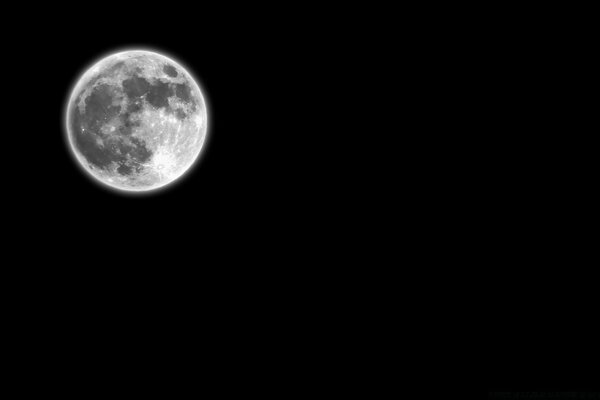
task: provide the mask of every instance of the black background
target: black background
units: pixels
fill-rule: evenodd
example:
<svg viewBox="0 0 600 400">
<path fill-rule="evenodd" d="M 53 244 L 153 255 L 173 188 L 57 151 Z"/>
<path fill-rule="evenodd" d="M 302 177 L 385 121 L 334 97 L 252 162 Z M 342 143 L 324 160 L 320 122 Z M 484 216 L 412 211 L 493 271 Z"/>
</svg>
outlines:
<svg viewBox="0 0 600 400">
<path fill-rule="evenodd" d="M 596 180 L 595 134 L 590 135 L 583 114 L 594 115 L 587 110 L 588 75 L 585 70 L 590 25 L 580 10 L 569 12 L 550 5 L 546 7 L 525 7 L 517 12 L 511 8 L 488 27 L 490 32 L 481 43 L 487 46 L 487 69 L 483 69 L 480 90 L 488 92 L 490 102 L 482 122 L 487 128 L 488 154 L 493 155 L 490 167 L 480 178 L 488 187 L 485 217 L 481 222 L 489 234 L 485 239 L 482 254 L 491 267 L 486 269 L 486 323 L 488 346 L 485 360 L 488 389 L 501 392 L 522 391 L 559 391 L 572 392 L 598 390 L 598 367 L 597 323 L 592 311 L 597 284 L 595 268 L 590 267 L 597 262 L 594 227 L 597 223 L 596 190 L 589 183 Z"/>
<path fill-rule="evenodd" d="M 387 147 L 355 120 L 372 99 L 359 94 L 383 68 L 365 49 L 373 49 L 379 39 L 367 34 L 386 23 L 349 6 L 246 4 L 125 3 L 29 5 L 6 9 L 2 16 L 4 117 L 2 217 L 6 270 L 21 276 L 20 281 L 4 280 L 19 293 L 9 303 L 22 306 L 31 302 L 34 313 L 21 313 L 23 320 L 39 321 L 39 331 L 76 316 L 83 339 L 88 337 L 87 329 L 97 332 L 100 318 L 134 330 L 158 320 L 190 336 L 207 334 L 212 347 L 236 360 L 247 351 L 245 370 L 255 367 L 252 361 L 265 355 L 262 348 L 283 348 L 273 366 L 290 360 L 290 348 L 315 360 L 352 358 L 345 344 L 344 319 L 352 320 L 367 300 L 363 286 L 345 282 L 362 280 L 365 266 L 395 265 L 375 262 L 377 250 L 361 259 L 367 236 L 385 235 L 403 259 L 405 244 L 394 235 L 403 228 L 386 215 L 379 220 L 384 227 L 360 228 L 381 202 L 359 180 L 374 178 L 365 171 L 370 146 Z M 525 125 L 501 117 L 482 119 L 483 132 L 497 129 L 510 157 L 516 157 L 490 195 L 502 205 L 484 213 L 503 220 L 492 239 L 500 248 L 487 250 L 480 266 L 490 279 L 484 283 L 486 305 L 475 314 L 485 321 L 485 351 L 478 366 L 490 391 L 580 390 L 595 379 L 588 358 L 595 317 L 575 304 L 594 304 L 594 288 L 582 286 L 580 281 L 596 282 L 584 272 L 564 273 L 579 253 L 571 250 L 562 255 L 564 269 L 549 268 L 540 253 L 554 258 L 551 243 L 535 232 L 541 226 L 554 226 L 539 204 L 551 194 L 549 181 L 536 179 L 539 158 L 531 157 L 536 138 L 514 129 Z M 137 46 L 167 53 L 188 67 L 203 89 L 210 111 L 208 142 L 196 167 L 180 182 L 156 196 L 125 197 L 103 189 L 90 180 L 71 158 L 64 140 L 64 104 L 79 74 L 102 55 Z M 515 98 L 526 99 L 517 119 L 528 120 L 536 100 L 518 96 L 518 83 L 514 92 L 498 96 L 512 117 Z M 393 107 L 378 111 L 400 116 L 381 132 L 394 136 L 407 110 Z M 481 80 L 484 92 L 507 76 L 502 68 Z M 454 80 L 445 58 L 430 64 L 424 56 L 418 60 L 430 67 L 435 78 L 440 67 Z M 410 65 L 412 56 L 394 44 L 383 51 Z M 405 41 L 417 43 L 427 28 L 406 29 Z M 398 73 L 406 86 L 413 81 L 422 86 L 431 78 Z M 395 179 L 385 182 L 390 191 L 399 188 L 407 198 L 413 192 Z M 126 342 L 144 352 L 141 336 L 129 332 Z M 404 215 L 421 214 L 397 202 Z M 417 162 L 406 175 L 421 177 Z M 462 222 L 449 235 L 450 242 L 464 226 Z M 180 340 L 178 351 L 194 351 Z M 437 253 L 435 246 L 426 245 L 425 254 Z M 432 131 L 418 132 L 436 142 Z M 324 354 L 311 340 L 331 350 Z M 520 57 L 513 66 L 520 75 Z M 433 98 L 436 87 L 423 93 Z M 523 209 L 521 199 L 534 213 Z M 485 221 L 484 228 L 498 225 Z M 411 153 L 408 145 L 399 151 Z"/>
</svg>

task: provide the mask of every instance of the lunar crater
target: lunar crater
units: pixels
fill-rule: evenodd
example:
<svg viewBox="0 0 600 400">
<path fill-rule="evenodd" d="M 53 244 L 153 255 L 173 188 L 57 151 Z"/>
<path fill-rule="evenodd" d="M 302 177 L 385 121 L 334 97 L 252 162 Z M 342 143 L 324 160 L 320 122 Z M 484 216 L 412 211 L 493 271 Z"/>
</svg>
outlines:
<svg viewBox="0 0 600 400">
<path fill-rule="evenodd" d="M 88 173 L 101 182 L 113 188 L 129 191 L 146 191 L 165 186 L 180 177 L 188 170 L 200 153 L 206 137 L 207 125 L 207 114 L 204 98 L 197 84 L 185 69 L 172 60 L 156 53 L 145 51 L 128 51 L 109 56 L 98 62 L 82 76 L 71 94 L 67 110 L 67 131 L 70 145 L 78 161 Z"/>
</svg>

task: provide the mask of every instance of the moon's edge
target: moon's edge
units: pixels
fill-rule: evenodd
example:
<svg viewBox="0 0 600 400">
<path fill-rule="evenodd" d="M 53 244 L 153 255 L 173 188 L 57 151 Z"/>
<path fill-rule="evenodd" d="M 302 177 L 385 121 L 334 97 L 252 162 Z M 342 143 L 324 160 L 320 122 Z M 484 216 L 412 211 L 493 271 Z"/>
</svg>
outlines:
<svg viewBox="0 0 600 400">
<path fill-rule="evenodd" d="M 69 94 L 64 115 L 64 127 L 70 152 L 75 158 L 78 163 L 78 167 L 83 170 L 97 182 L 111 189 L 132 194 L 141 194 L 154 191 L 170 185 L 179 180 L 191 170 L 199 160 L 200 156 L 207 146 L 209 131 L 210 110 L 203 91 L 198 83 L 198 79 L 186 68 L 179 62 L 168 56 L 153 51 L 135 49 L 137 50 L 125 50 L 110 54 L 101 58 L 96 61 L 89 64 L 90 66 L 84 69 L 84 72 L 79 75 Z M 146 188 L 127 188 L 108 183 L 104 181 L 92 173 L 89 169 L 85 168 L 86 162 L 84 158 L 78 153 L 73 143 L 73 136 L 70 128 L 69 119 L 72 111 L 73 99 L 74 95 L 80 90 L 81 86 L 92 77 L 85 77 L 90 74 L 93 69 L 112 58 L 128 53 L 149 53 L 165 59 L 173 63 L 187 74 L 191 78 L 191 82 L 195 87 L 204 108 L 204 120 L 202 136 L 202 142 L 197 153 L 194 157 L 192 162 L 187 166 L 179 176 L 167 182 L 154 186 Z"/>
</svg>

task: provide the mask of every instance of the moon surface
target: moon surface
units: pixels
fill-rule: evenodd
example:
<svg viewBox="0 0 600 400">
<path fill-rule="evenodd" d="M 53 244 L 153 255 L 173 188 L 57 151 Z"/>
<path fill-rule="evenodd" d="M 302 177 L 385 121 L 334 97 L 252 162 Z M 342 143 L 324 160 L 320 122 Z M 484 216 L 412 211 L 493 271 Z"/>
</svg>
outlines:
<svg viewBox="0 0 600 400">
<path fill-rule="evenodd" d="M 76 159 L 86 172 L 101 183 L 117 190 L 133 192 L 151 191 L 165 186 L 176 180 L 188 171 L 198 157 L 205 142 L 207 129 L 207 112 L 204 98 L 198 85 L 187 71 L 172 59 L 154 52 L 143 50 L 131 50 L 112 54 L 102 59 L 85 72 L 74 87 L 68 101 L 66 117 L 66 127 L 69 145 Z"/>
</svg>

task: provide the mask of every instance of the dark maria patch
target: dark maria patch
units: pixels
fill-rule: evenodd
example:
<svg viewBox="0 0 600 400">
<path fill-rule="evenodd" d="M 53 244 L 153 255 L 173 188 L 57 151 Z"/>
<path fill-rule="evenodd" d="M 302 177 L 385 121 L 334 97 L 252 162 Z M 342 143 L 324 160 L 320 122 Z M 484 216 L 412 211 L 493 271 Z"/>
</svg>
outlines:
<svg viewBox="0 0 600 400">
<path fill-rule="evenodd" d="M 177 76 L 177 72 L 175 68 L 173 66 L 169 65 L 165 65 L 163 68 L 163 70 L 167 75 L 171 77 L 175 77 Z"/>
</svg>

